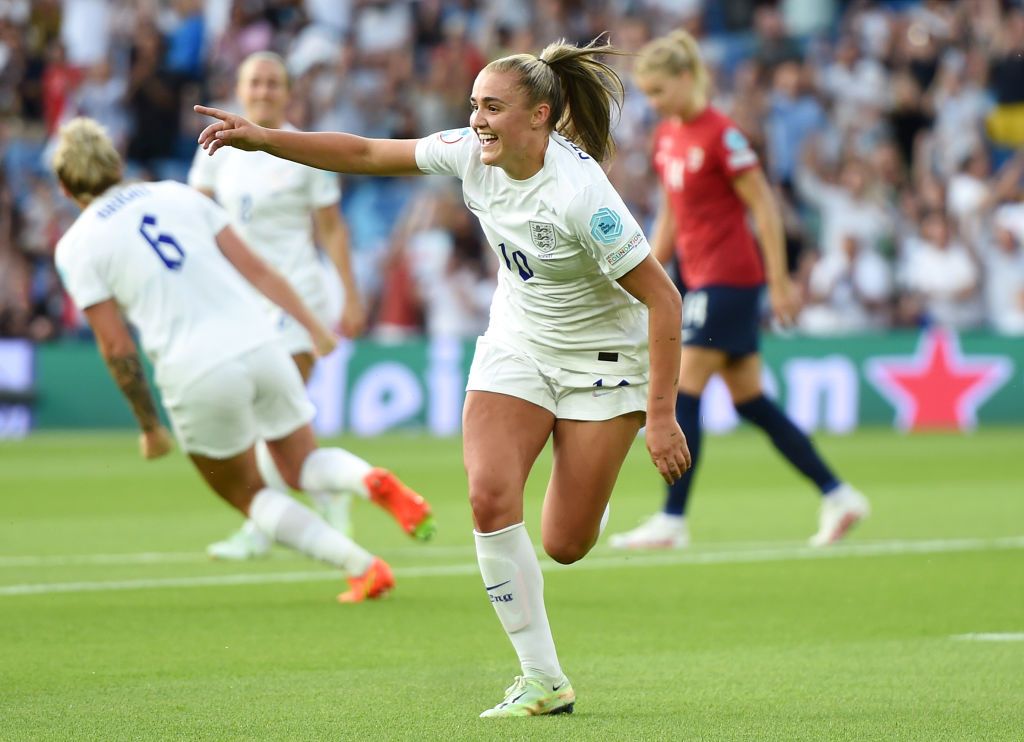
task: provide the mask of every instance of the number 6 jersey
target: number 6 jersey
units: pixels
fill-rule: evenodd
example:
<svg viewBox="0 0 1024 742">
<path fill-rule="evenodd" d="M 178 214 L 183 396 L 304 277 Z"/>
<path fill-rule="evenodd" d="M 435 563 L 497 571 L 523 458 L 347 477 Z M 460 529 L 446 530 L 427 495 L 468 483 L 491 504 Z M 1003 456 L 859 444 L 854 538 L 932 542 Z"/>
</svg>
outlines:
<svg viewBox="0 0 1024 742">
<path fill-rule="evenodd" d="M 206 197 L 180 182 L 165 181 L 156 183 L 119 184 L 95 199 L 82 213 L 56 246 L 56 264 L 68 294 L 80 310 L 112 298 L 141 335 L 142 344 L 155 368 L 159 386 L 181 388 L 215 366 L 277 337 L 256 293 L 220 252 L 215 236 L 230 223 L 226 212 Z"/>
<path fill-rule="evenodd" d="M 462 179 L 464 202 L 476 215 L 499 262 L 498 287 L 493 300 L 486 337 L 527 352 L 539 360 L 567 370 L 627 375 L 647 372 L 647 309 L 615 282 L 645 259 L 651 250 L 645 236 L 596 161 L 560 134 L 551 134 L 541 171 L 526 180 L 513 180 L 500 167 L 484 165 L 480 160 L 480 141 L 470 127 L 443 132 L 419 140 L 416 149 L 417 166 L 426 173 L 450 175 Z"/>
</svg>

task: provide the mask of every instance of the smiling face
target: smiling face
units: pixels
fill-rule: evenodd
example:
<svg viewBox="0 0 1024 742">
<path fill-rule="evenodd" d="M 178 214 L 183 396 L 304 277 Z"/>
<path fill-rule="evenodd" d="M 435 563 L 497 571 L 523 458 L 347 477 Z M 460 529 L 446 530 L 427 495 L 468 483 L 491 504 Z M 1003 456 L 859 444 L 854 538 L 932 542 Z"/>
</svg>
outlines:
<svg viewBox="0 0 1024 742">
<path fill-rule="evenodd" d="M 544 149 L 550 130 L 548 123 L 550 104 L 543 102 L 531 105 L 515 73 L 496 72 L 485 69 L 476 78 L 470 100 L 472 111 L 469 123 L 481 142 L 481 161 L 486 165 L 502 167 L 512 178 L 523 179 L 535 173 L 543 164 Z"/>
<path fill-rule="evenodd" d="M 285 120 L 285 112 L 288 101 L 288 85 L 286 72 L 280 64 L 274 60 L 256 58 L 245 62 L 239 69 L 236 94 L 244 109 L 245 116 L 260 126 L 279 128 Z"/>
<path fill-rule="evenodd" d="M 672 75 L 656 69 L 636 76 L 636 84 L 644 94 L 659 117 L 686 116 L 694 106 L 696 87 L 693 73 L 685 71 Z"/>
</svg>

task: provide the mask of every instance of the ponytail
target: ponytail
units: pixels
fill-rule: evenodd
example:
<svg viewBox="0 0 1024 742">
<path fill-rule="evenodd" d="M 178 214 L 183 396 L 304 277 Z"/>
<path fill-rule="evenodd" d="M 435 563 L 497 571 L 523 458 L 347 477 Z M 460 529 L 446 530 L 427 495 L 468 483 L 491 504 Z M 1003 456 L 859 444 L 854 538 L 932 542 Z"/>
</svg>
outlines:
<svg viewBox="0 0 1024 742">
<path fill-rule="evenodd" d="M 600 162 L 609 158 L 614 153 L 614 142 L 611 135 L 612 109 L 621 110 L 624 87 L 616 72 L 596 57 L 603 54 L 624 54 L 610 45 L 597 43 L 596 39 L 582 48 L 567 43 L 563 39 L 544 48 L 540 55 L 518 54 L 495 60 L 486 67 L 492 72 L 511 72 L 517 74 L 532 106 L 544 101 L 551 105 L 550 126 Z"/>
</svg>

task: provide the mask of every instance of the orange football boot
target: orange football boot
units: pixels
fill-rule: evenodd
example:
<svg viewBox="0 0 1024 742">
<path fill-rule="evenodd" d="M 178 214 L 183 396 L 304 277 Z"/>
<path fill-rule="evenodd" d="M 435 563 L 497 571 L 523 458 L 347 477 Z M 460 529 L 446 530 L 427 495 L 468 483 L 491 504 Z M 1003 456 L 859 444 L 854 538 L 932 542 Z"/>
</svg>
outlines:
<svg viewBox="0 0 1024 742">
<path fill-rule="evenodd" d="M 393 588 L 395 584 L 393 573 L 388 564 L 378 557 L 375 557 L 366 572 L 362 575 L 348 578 L 350 589 L 338 595 L 337 600 L 341 603 L 357 603 L 381 598 Z"/>
<path fill-rule="evenodd" d="M 405 485 L 390 471 L 376 467 L 365 476 L 364 481 L 370 494 L 371 501 L 388 511 L 408 535 L 425 542 L 434 536 L 436 529 L 430 506 L 424 498 Z"/>
</svg>

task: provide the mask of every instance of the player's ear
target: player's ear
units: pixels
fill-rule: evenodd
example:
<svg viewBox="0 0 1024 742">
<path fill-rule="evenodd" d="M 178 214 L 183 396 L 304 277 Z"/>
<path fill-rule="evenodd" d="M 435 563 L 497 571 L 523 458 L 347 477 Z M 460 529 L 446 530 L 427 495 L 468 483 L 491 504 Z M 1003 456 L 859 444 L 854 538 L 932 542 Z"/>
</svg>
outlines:
<svg viewBox="0 0 1024 742">
<path fill-rule="evenodd" d="M 542 102 L 535 107 L 531 118 L 531 128 L 537 129 L 547 125 L 551 114 L 551 105 L 547 102 Z"/>
</svg>

